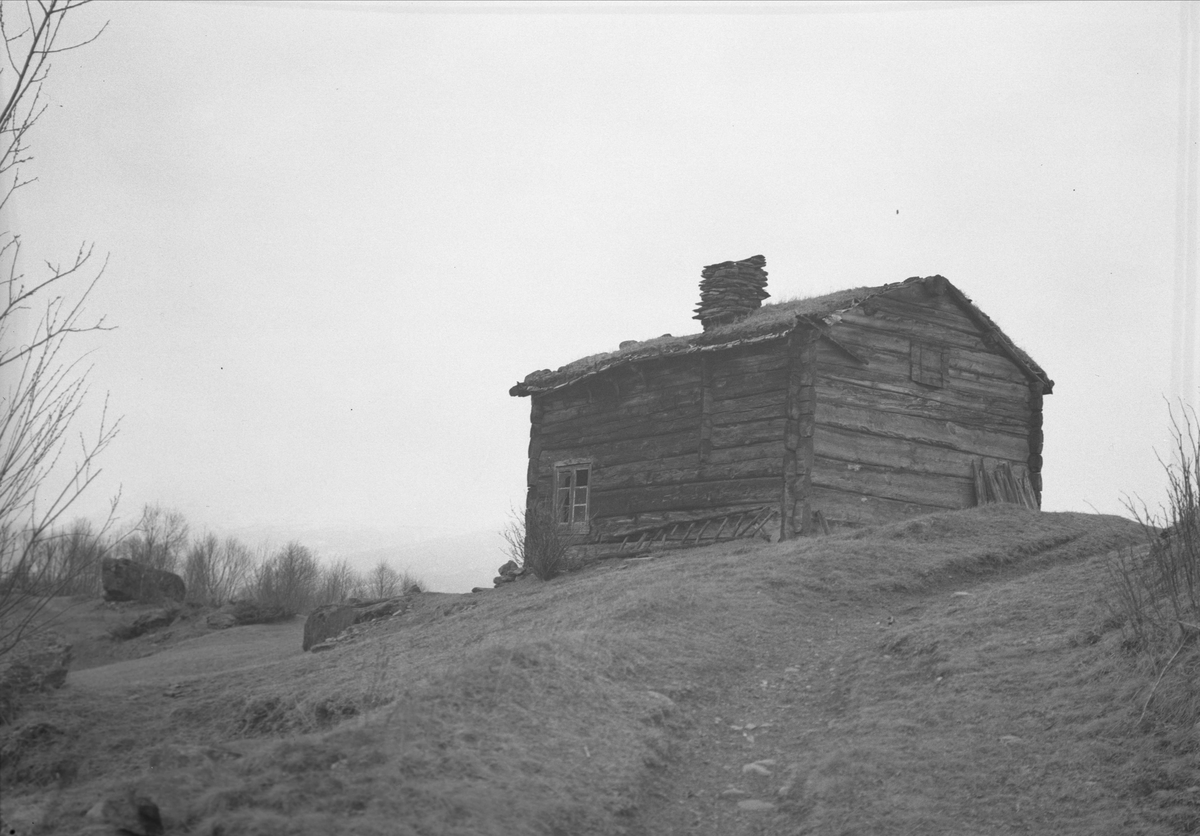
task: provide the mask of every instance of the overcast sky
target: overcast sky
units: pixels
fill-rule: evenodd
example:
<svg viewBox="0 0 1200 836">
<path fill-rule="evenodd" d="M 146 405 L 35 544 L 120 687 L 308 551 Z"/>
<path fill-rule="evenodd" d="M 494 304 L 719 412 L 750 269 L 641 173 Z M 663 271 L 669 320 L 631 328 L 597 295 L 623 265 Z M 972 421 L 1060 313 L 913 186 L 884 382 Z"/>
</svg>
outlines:
<svg viewBox="0 0 1200 836">
<path fill-rule="evenodd" d="M 12 216 L 31 258 L 62 259 L 85 239 L 112 256 L 90 307 L 119 328 L 89 342 L 93 392 L 124 417 L 120 437 L 104 458 L 105 475 L 79 509 L 93 514 L 120 485 L 127 517 L 149 501 L 181 509 L 195 525 L 430 525 L 452 532 L 494 526 L 523 501 L 529 402 L 506 393 L 525 374 L 653 335 L 691 333 L 702 265 L 763 253 L 776 299 L 941 273 L 962 289 L 1057 381 L 1046 403 L 1045 509 L 1119 512 L 1124 493 L 1158 499 L 1163 481 L 1153 448 L 1165 451 L 1174 276 L 1180 70 L 1180 7 L 1177 3 L 841 4 L 611 6 L 312 3 L 98 3 L 79 12 L 70 30 L 81 36 L 110 21 L 98 42 L 58 57 L 46 90 L 51 105 L 32 138 L 38 184 L 26 189 Z"/>
</svg>

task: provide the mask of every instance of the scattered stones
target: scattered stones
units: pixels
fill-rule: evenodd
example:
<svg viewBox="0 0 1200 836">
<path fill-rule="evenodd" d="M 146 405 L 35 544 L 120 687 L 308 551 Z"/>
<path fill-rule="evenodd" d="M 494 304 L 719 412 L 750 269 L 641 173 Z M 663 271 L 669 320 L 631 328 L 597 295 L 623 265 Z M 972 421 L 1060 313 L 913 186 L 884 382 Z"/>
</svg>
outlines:
<svg viewBox="0 0 1200 836">
<path fill-rule="evenodd" d="M 240 758 L 241 754 L 232 750 L 213 746 L 174 744 L 163 744 L 151 750 L 149 754 L 149 765 L 155 769 L 170 769 L 187 768 Z"/>
<path fill-rule="evenodd" d="M 767 276 L 765 269 L 765 259 L 761 254 L 743 260 L 725 262 L 704 267 L 700 284 L 701 299 L 693 318 L 700 320 L 704 331 L 740 319 L 761 306 L 763 300 L 771 295 L 765 291 Z"/>
<path fill-rule="evenodd" d="M 768 812 L 776 809 L 776 805 L 770 802 L 764 801 L 757 799 L 749 799 L 738 802 L 738 809 L 747 812 Z"/>
<path fill-rule="evenodd" d="M 499 568 L 498 575 L 494 580 L 494 586 L 498 587 L 504 584 L 513 582 L 519 579 L 526 574 L 526 570 L 524 566 L 519 566 L 515 561 L 510 560 Z"/>
<path fill-rule="evenodd" d="M 235 600 L 229 602 L 206 617 L 206 624 L 211 629 L 226 629 L 236 626 L 243 625 L 277 623 L 294 617 L 282 607 L 265 605 L 252 600 Z"/>
<path fill-rule="evenodd" d="M 138 836 L 162 836 L 164 829 L 159 808 L 151 799 L 131 789 L 121 795 L 115 795 L 97 802 L 86 814 L 86 818 L 112 827 L 116 832 Z"/>
<path fill-rule="evenodd" d="M 165 607 L 144 613 L 136 617 L 131 623 L 119 625 L 110 630 L 110 635 L 119 640 L 128 640 L 168 626 L 176 620 L 179 610 L 175 607 Z"/>
<path fill-rule="evenodd" d="M 294 616 L 282 607 L 266 605 L 252 600 L 233 600 L 221 610 L 232 614 L 238 625 L 263 624 L 274 623 L 288 620 Z"/>
<path fill-rule="evenodd" d="M 238 624 L 236 617 L 230 612 L 218 611 L 208 615 L 206 619 L 207 626 L 212 629 L 225 629 L 230 628 Z"/>
<path fill-rule="evenodd" d="M 661 725 L 675 712 L 677 705 L 672 699 L 663 694 L 656 691 L 649 690 L 645 693 L 653 700 L 653 705 L 644 717 L 645 721 L 654 725 Z"/>
<path fill-rule="evenodd" d="M 798 776 L 798 766 L 794 764 L 787 768 L 785 782 L 781 785 L 777 791 L 777 796 L 782 799 L 790 797 L 794 793 Z"/>
<path fill-rule="evenodd" d="M 186 587 L 182 578 L 175 574 L 143 565 L 130 559 L 105 557 L 101 563 L 102 581 L 106 601 L 139 601 L 156 602 L 167 600 L 183 602 L 186 592 Z"/>
<path fill-rule="evenodd" d="M 406 612 L 414 601 L 412 593 L 397 597 L 360 602 L 356 601 L 319 607 L 310 614 L 305 622 L 304 630 L 303 649 L 317 652 L 330 649 L 355 625 L 390 617 Z"/>
</svg>

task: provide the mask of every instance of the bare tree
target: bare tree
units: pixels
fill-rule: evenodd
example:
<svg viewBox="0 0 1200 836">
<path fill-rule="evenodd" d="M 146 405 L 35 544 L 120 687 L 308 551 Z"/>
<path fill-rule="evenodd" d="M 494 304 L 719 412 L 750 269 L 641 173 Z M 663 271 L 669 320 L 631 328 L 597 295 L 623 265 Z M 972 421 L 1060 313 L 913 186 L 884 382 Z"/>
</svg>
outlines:
<svg viewBox="0 0 1200 836">
<path fill-rule="evenodd" d="M 219 606 L 230 600 L 248 576 L 253 563 L 251 550 L 233 536 L 220 541 L 215 534 L 208 533 L 192 542 L 184 561 L 183 573 L 189 601 Z"/>
<path fill-rule="evenodd" d="M 37 619 L 49 596 L 61 591 L 48 575 L 54 563 L 43 561 L 35 566 L 34 556 L 62 516 L 99 475 L 98 458 L 116 436 L 118 422 L 109 421 L 105 407 L 98 424 L 85 434 L 74 427 L 88 395 L 88 370 L 69 354 L 67 343 L 77 334 L 108 330 L 103 317 L 95 318 L 86 313 L 87 299 L 104 271 L 104 263 L 95 264 L 92 245 L 84 244 L 65 262 L 46 261 L 36 274 L 25 273 L 21 236 L 6 223 L 0 229 L 0 655 L 9 652 Z M 13 195 L 36 180 L 22 171 L 32 158 L 29 145 L 31 131 L 46 108 L 41 92 L 50 70 L 52 56 L 84 45 L 98 37 L 103 28 L 84 40 L 66 41 L 61 36 L 64 19 L 87 0 L 37 0 L 25 3 L 0 3 L 0 39 L 5 53 L 0 57 L 0 216 L 7 218 Z"/>
<path fill-rule="evenodd" d="M 381 558 L 368 574 L 368 584 L 371 594 L 377 598 L 393 597 L 402 591 L 400 586 L 401 578 L 400 574 Z"/>
<path fill-rule="evenodd" d="M 280 551 L 262 563 L 258 568 L 254 581 L 256 599 L 262 604 L 280 608 L 289 616 L 307 611 L 314 603 L 320 580 L 320 566 L 313 552 L 298 542 L 292 540 Z"/>
<path fill-rule="evenodd" d="M 345 559 L 340 559 L 322 568 L 317 603 L 323 604 L 338 603 L 355 595 L 364 584 L 364 580 L 356 573 Z"/>
<path fill-rule="evenodd" d="M 181 512 L 154 504 L 146 504 L 143 509 L 142 515 L 136 529 L 122 544 L 125 554 L 135 561 L 154 568 L 166 571 L 175 571 L 182 559 L 188 542 L 189 525 Z"/>
</svg>

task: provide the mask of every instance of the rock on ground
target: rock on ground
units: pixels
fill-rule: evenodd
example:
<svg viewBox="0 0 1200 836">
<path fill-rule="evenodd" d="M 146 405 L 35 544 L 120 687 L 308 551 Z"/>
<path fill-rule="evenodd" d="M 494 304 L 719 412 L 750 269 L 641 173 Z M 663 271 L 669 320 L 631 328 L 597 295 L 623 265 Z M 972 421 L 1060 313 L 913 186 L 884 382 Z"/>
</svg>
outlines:
<svg viewBox="0 0 1200 836">
<path fill-rule="evenodd" d="M 176 574 L 142 565 L 130 559 L 105 557 L 101 563 L 102 581 L 106 601 L 141 601 L 156 602 L 167 600 L 183 602 L 186 592 L 186 587 L 182 578 Z"/>
<path fill-rule="evenodd" d="M 113 637 L 120 640 L 128 640 L 170 625 L 175 621 L 179 614 L 179 609 L 175 607 L 166 607 L 149 611 L 137 616 L 132 622 L 115 627 L 110 632 Z"/>
<path fill-rule="evenodd" d="M 356 601 L 322 606 L 313 611 L 306 619 L 304 629 L 303 649 L 307 651 L 330 640 L 335 638 L 353 625 L 389 617 L 406 611 L 411 604 L 412 595 L 406 595 L 393 598 L 360 602 Z"/>
<path fill-rule="evenodd" d="M 131 790 L 101 800 L 87 812 L 86 818 L 94 823 L 99 823 L 111 828 L 115 833 L 132 834 L 136 836 L 160 836 L 165 832 L 158 806 L 150 799 Z"/>
</svg>

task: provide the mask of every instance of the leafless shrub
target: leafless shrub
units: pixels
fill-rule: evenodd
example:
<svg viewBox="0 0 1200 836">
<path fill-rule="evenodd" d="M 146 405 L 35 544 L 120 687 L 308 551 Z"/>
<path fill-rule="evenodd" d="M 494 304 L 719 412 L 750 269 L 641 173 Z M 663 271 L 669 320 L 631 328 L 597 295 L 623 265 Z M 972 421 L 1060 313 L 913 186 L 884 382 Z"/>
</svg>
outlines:
<svg viewBox="0 0 1200 836">
<path fill-rule="evenodd" d="M 368 575 L 368 583 L 370 595 L 376 598 L 392 597 L 399 594 L 399 584 L 400 578 L 399 573 L 388 564 L 385 560 L 381 559 L 370 571 Z"/>
<path fill-rule="evenodd" d="M 25 538 L 35 541 L 27 546 L 27 557 L 4 576 L 3 583 L 28 594 L 41 596 L 98 594 L 101 588 L 100 577 L 100 560 L 108 551 L 110 546 L 106 538 L 94 530 L 90 520 L 76 519 L 68 528 L 48 531 L 35 539 L 31 533 L 25 532 Z"/>
<path fill-rule="evenodd" d="M 321 574 L 319 564 L 314 554 L 308 548 L 293 540 L 281 550 L 260 564 L 254 575 L 253 586 L 254 599 L 263 606 L 281 609 L 286 615 L 294 615 L 308 611 L 315 603 Z"/>
<path fill-rule="evenodd" d="M 138 524 L 132 533 L 121 542 L 124 555 L 137 562 L 159 570 L 174 572 L 180 568 L 188 544 L 189 524 L 181 512 L 154 504 L 146 504 Z"/>
<path fill-rule="evenodd" d="M 403 594 L 418 593 L 426 590 L 426 582 L 406 568 L 400 571 L 399 587 Z"/>
<path fill-rule="evenodd" d="M 321 570 L 320 582 L 316 600 L 318 604 L 328 604 L 339 603 L 349 598 L 366 594 L 366 582 L 343 558 L 325 566 Z"/>
<path fill-rule="evenodd" d="M 572 543 L 569 531 L 557 523 L 549 511 L 540 505 L 524 513 L 513 511 L 510 522 L 501 533 L 506 543 L 505 551 L 514 562 L 526 569 L 539 579 L 544 581 L 552 579 L 568 569 L 568 550 Z"/>
<path fill-rule="evenodd" d="M 189 601 L 215 606 L 219 606 L 231 600 L 247 578 L 253 566 L 252 551 L 233 536 L 220 541 L 215 534 L 209 533 L 194 541 L 188 551 L 184 561 L 183 574 Z"/>
<path fill-rule="evenodd" d="M 1167 478 L 1167 502 L 1157 511 L 1151 511 L 1142 503 L 1126 502 L 1126 507 L 1141 525 L 1146 537 L 1146 545 L 1139 549 L 1125 550 L 1111 565 L 1112 606 L 1123 621 L 1132 643 L 1142 647 L 1177 644 L 1180 640 L 1200 635 L 1200 432 L 1195 413 L 1185 408 L 1180 419 L 1171 413 L 1173 448 L 1171 462 L 1161 462 Z"/>
<path fill-rule="evenodd" d="M 367 577 L 368 593 L 371 597 L 380 598 L 389 598 L 415 591 L 420 592 L 424 584 L 406 569 L 399 571 L 395 569 L 384 559 L 380 559 L 378 563 L 372 568 Z"/>
<path fill-rule="evenodd" d="M 1196 644 L 1200 636 L 1200 429 L 1195 412 L 1185 406 L 1179 419 L 1171 410 L 1172 461 L 1161 463 L 1167 478 L 1167 501 L 1158 511 L 1151 511 L 1142 503 L 1126 502 L 1126 507 L 1142 527 L 1147 542 L 1141 547 L 1121 550 L 1109 565 L 1109 606 L 1125 634 L 1125 646 L 1138 652 L 1158 674 L 1140 710 L 1143 718 L 1161 685 L 1158 713 L 1171 721 L 1189 725 L 1200 718 L 1200 703 L 1196 701 L 1194 683 L 1169 681 L 1164 685 L 1164 679 L 1171 668 L 1195 667 L 1200 657 Z"/>
</svg>

